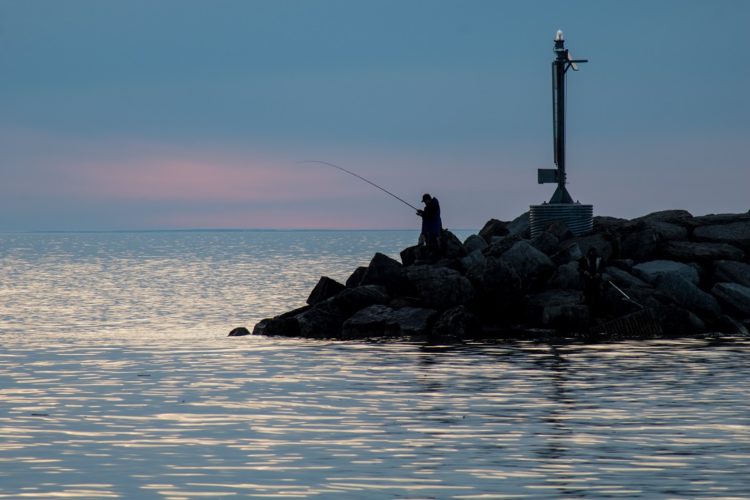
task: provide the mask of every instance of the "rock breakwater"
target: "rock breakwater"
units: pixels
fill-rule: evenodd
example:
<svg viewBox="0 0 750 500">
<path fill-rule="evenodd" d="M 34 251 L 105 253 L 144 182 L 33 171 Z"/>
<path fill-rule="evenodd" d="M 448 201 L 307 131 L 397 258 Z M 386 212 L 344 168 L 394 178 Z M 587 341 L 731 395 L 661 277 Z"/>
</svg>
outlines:
<svg viewBox="0 0 750 500">
<path fill-rule="evenodd" d="M 582 338 L 587 339 L 638 338 L 693 335 L 714 332 L 747 336 L 750 325 L 750 213 L 695 216 L 684 210 L 666 210 L 630 220 L 595 216 L 592 232 L 575 237 L 562 222 L 555 222 L 531 239 L 528 212 L 512 221 L 489 220 L 479 232 L 462 242 L 447 229 L 441 237 L 442 258 L 428 261 L 422 247 L 414 246 L 402 250 L 400 262 L 378 252 L 367 266 L 356 269 L 344 284 L 323 276 L 310 294 L 305 306 L 258 322 L 252 334 L 345 340 L 358 339 L 405 338 L 456 340 L 497 338 L 516 339 Z M 598 257 L 600 264 L 592 275 L 585 273 L 587 257 Z"/>
</svg>

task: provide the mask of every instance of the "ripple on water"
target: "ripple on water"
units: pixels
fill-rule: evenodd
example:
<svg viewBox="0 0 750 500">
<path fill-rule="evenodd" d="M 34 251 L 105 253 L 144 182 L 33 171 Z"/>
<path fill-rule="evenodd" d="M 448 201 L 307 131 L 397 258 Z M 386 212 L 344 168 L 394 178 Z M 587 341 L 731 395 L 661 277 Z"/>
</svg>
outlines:
<svg viewBox="0 0 750 500">
<path fill-rule="evenodd" d="M 712 346 L 701 340 L 557 346 L 530 344 L 428 347 L 412 344 L 322 343 L 276 339 L 164 336 L 125 338 L 119 336 L 42 338 L 6 333 L 0 371 L 3 412 L 0 416 L 0 497 L 44 496 L 95 497 L 216 497 L 233 496 L 348 498 L 556 498 L 566 495 L 596 498 L 643 496 L 724 497 L 750 495 L 746 472 L 750 466 L 750 410 L 744 382 L 748 375 L 748 343 L 740 340 Z"/>
</svg>

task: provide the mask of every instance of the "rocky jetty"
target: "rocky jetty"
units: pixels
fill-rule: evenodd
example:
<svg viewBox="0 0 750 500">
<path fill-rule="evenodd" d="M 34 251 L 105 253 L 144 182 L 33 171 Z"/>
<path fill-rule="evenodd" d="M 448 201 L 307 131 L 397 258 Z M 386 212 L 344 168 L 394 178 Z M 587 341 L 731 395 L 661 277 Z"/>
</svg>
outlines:
<svg viewBox="0 0 750 500">
<path fill-rule="evenodd" d="M 408 247 L 400 253 L 401 262 L 377 252 L 367 267 L 357 268 L 344 285 L 324 276 L 311 292 L 305 306 L 257 323 L 252 334 L 345 340 L 352 339 L 409 338 L 445 340 L 582 338 L 586 340 L 697 335 L 713 331 L 746 336 L 750 325 L 750 213 L 694 216 L 682 209 L 657 212 L 631 220 L 595 216 L 592 232 L 575 237 L 563 223 L 555 222 L 531 239 L 528 212 L 512 221 L 489 220 L 478 234 L 470 236 L 463 242 L 446 229 L 441 238 L 442 258 L 429 261 L 420 246 Z M 600 272 L 593 280 L 582 272 L 582 261 L 592 248 L 601 259 Z M 234 330 L 232 335 L 245 334 L 248 330 Z"/>
</svg>

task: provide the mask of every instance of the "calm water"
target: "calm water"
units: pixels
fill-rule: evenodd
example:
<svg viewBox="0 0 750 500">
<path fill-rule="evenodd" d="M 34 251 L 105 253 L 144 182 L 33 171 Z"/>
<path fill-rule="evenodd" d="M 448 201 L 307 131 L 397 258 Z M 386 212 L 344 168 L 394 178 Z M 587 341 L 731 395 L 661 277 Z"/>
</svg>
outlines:
<svg viewBox="0 0 750 500">
<path fill-rule="evenodd" d="M 635 342 L 592 345 L 486 344 L 459 346 L 314 342 L 304 340 L 225 337 L 231 328 L 301 305 L 321 274 L 343 280 L 377 250 L 394 256 L 417 237 L 413 232 L 158 232 L 154 233 L 0 234 L 0 498 L 440 498 L 750 498 L 750 341 L 739 339 Z"/>
</svg>

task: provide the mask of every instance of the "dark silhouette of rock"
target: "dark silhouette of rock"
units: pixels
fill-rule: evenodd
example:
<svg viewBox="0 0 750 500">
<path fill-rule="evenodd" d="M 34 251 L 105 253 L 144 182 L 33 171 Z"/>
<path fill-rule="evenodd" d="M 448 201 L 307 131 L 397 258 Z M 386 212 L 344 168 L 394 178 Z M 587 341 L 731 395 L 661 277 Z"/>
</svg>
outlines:
<svg viewBox="0 0 750 500">
<path fill-rule="evenodd" d="M 559 240 L 556 236 L 549 232 L 543 231 L 530 240 L 530 244 L 536 249 L 549 256 L 555 254 L 560 248 Z"/>
<path fill-rule="evenodd" d="M 750 287 L 750 264 L 743 263 L 741 262 L 721 260 L 715 263 L 714 272 L 714 282 L 730 282 L 739 284 L 745 286 Z"/>
<path fill-rule="evenodd" d="M 656 280 L 656 287 L 674 300 L 680 306 L 688 310 L 693 311 L 702 316 L 717 317 L 721 314 L 721 309 L 718 303 L 714 297 L 698 288 L 698 286 L 678 274 L 670 273 L 666 273 L 659 276 Z"/>
<path fill-rule="evenodd" d="M 750 247 L 750 220 L 742 220 L 726 224 L 710 225 L 698 227 L 693 231 L 694 238 L 698 241 L 706 241 L 722 243 L 726 243 L 745 248 Z"/>
<path fill-rule="evenodd" d="M 711 290 L 711 294 L 741 313 L 744 317 L 740 319 L 750 318 L 750 287 L 745 286 L 734 283 L 717 283 Z"/>
<path fill-rule="evenodd" d="M 436 338 L 459 339 L 468 339 L 480 337 L 482 328 L 481 322 L 478 317 L 465 306 L 461 305 L 444 311 L 439 317 L 435 323 L 432 330 L 432 337 Z"/>
<path fill-rule="evenodd" d="M 445 309 L 468 302 L 474 297 L 474 288 L 469 280 L 457 271 L 449 268 L 422 265 L 424 266 L 414 266 L 407 268 L 406 273 L 407 278 L 414 287 L 423 304 L 428 307 L 438 309 Z"/>
<path fill-rule="evenodd" d="M 350 288 L 359 286 L 361 284 L 362 280 L 368 269 L 368 268 L 364 266 L 360 266 L 353 272 L 347 280 L 345 285 Z"/>
<path fill-rule="evenodd" d="M 633 268 L 633 274 L 643 280 L 649 283 L 654 284 L 659 276 L 666 274 L 678 274 L 694 284 L 699 284 L 699 273 L 692 267 L 683 263 L 667 260 L 655 260 L 635 265 Z"/>
<path fill-rule="evenodd" d="M 501 259 L 503 260 L 514 269 L 525 286 L 530 289 L 547 279 L 554 271 L 556 267 L 549 257 L 535 248 L 528 241 L 520 241 L 515 244 L 507 251 L 502 254 Z"/>
<path fill-rule="evenodd" d="M 468 255 L 477 250 L 481 251 L 488 247 L 488 243 L 485 239 L 478 235 L 472 234 L 464 241 L 463 245 Z"/>
<path fill-rule="evenodd" d="M 377 285 L 365 285 L 355 288 L 348 288 L 331 298 L 331 304 L 341 312 L 343 316 L 347 318 L 363 308 L 373 305 L 383 305 L 388 303 L 390 299 L 385 287 Z"/>
<path fill-rule="evenodd" d="M 485 223 L 485 224 L 477 235 L 486 241 L 489 244 L 494 236 L 505 236 L 508 234 L 507 223 L 496 219 L 491 219 Z"/>
<path fill-rule="evenodd" d="M 579 270 L 579 266 L 577 262 L 569 262 L 569 263 L 558 266 L 554 273 L 547 284 L 547 288 L 558 289 L 566 289 L 583 290 L 583 281 Z"/>
<path fill-rule="evenodd" d="M 526 238 L 530 238 L 530 213 L 527 211 L 519 216 L 511 222 L 507 224 L 508 236 L 515 237 Z"/>
<path fill-rule="evenodd" d="M 554 264 L 558 265 L 566 264 L 570 262 L 578 262 L 584 255 L 578 243 L 574 242 L 561 245 L 562 248 L 551 257 Z"/>
<path fill-rule="evenodd" d="M 299 335 L 306 338 L 340 338 L 342 325 L 345 319 L 341 311 L 333 305 L 331 299 L 314 306 L 310 309 L 296 316 L 299 330 Z"/>
<path fill-rule="evenodd" d="M 448 259 L 458 258 L 466 255 L 466 251 L 460 240 L 450 231 L 444 229 L 441 234 L 439 241 L 441 256 Z"/>
<path fill-rule="evenodd" d="M 373 305 L 361 310 L 343 323 L 342 338 L 347 339 L 361 339 L 379 337 L 390 337 L 421 336 L 428 335 L 431 323 L 437 315 L 437 311 L 421 308 L 405 307 L 397 310 L 381 305 Z"/>
<path fill-rule="evenodd" d="M 567 331 L 577 330 L 584 331 L 588 330 L 590 317 L 589 308 L 585 305 L 583 293 L 579 290 L 550 290 L 531 296 L 527 299 L 528 308 L 528 321 L 537 322 L 540 326 L 556 328 Z"/>
<path fill-rule="evenodd" d="M 311 305 L 315 305 L 328 299 L 329 298 L 334 296 L 345 289 L 345 285 L 341 284 L 334 280 L 323 275 L 311 292 L 307 300 L 307 304 Z"/>
<path fill-rule="evenodd" d="M 250 335 L 251 332 L 245 327 L 237 327 L 230 331 L 231 332 L 227 335 L 231 337 L 234 336 L 241 336 Z"/>
<path fill-rule="evenodd" d="M 478 235 L 472 235 L 462 243 L 449 230 L 442 233 L 442 257 L 427 259 L 418 245 L 402 250 L 400 262 L 377 252 L 367 267 L 359 267 L 343 285 L 323 276 L 308 297 L 309 305 L 259 322 L 253 329 L 254 335 L 276 335 L 334 339 L 393 337 L 429 338 L 444 341 L 484 337 L 531 339 L 566 337 L 591 340 L 688 335 L 714 330 L 734 335 L 745 335 L 750 324 L 750 213 L 693 217 L 685 210 L 668 210 L 629 220 L 596 216 L 592 232 L 574 238 L 564 223 L 554 222 L 530 240 L 528 212 L 509 223 L 491 219 Z M 600 288 L 596 288 L 596 297 L 583 292 L 578 260 L 592 247 L 606 260 Z M 248 331 L 237 327 L 230 335 L 245 335 Z"/>
<path fill-rule="evenodd" d="M 375 254 L 370 263 L 360 282 L 360 286 L 365 285 L 381 285 L 387 288 L 393 288 L 398 286 L 402 278 L 402 264 L 395 260 L 379 252 Z"/>
<path fill-rule="evenodd" d="M 734 260 L 739 261 L 744 259 L 745 253 L 738 248 L 729 244 L 723 243 L 692 242 L 682 241 L 670 241 L 663 246 L 662 255 L 667 259 L 688 262 L 692 262 L 720 260 Z"/>
<path fill-rule="evenodd" d="M 654 212 L 637 218 L 632 220 L 638 222 L 642 221 L 645 222 L 663 222 L 680 224 L 681 223 L 685 223 L 694 217 L 687 210 L 675 209 L 673 210 L 666 210 Z"/>
</svg>

